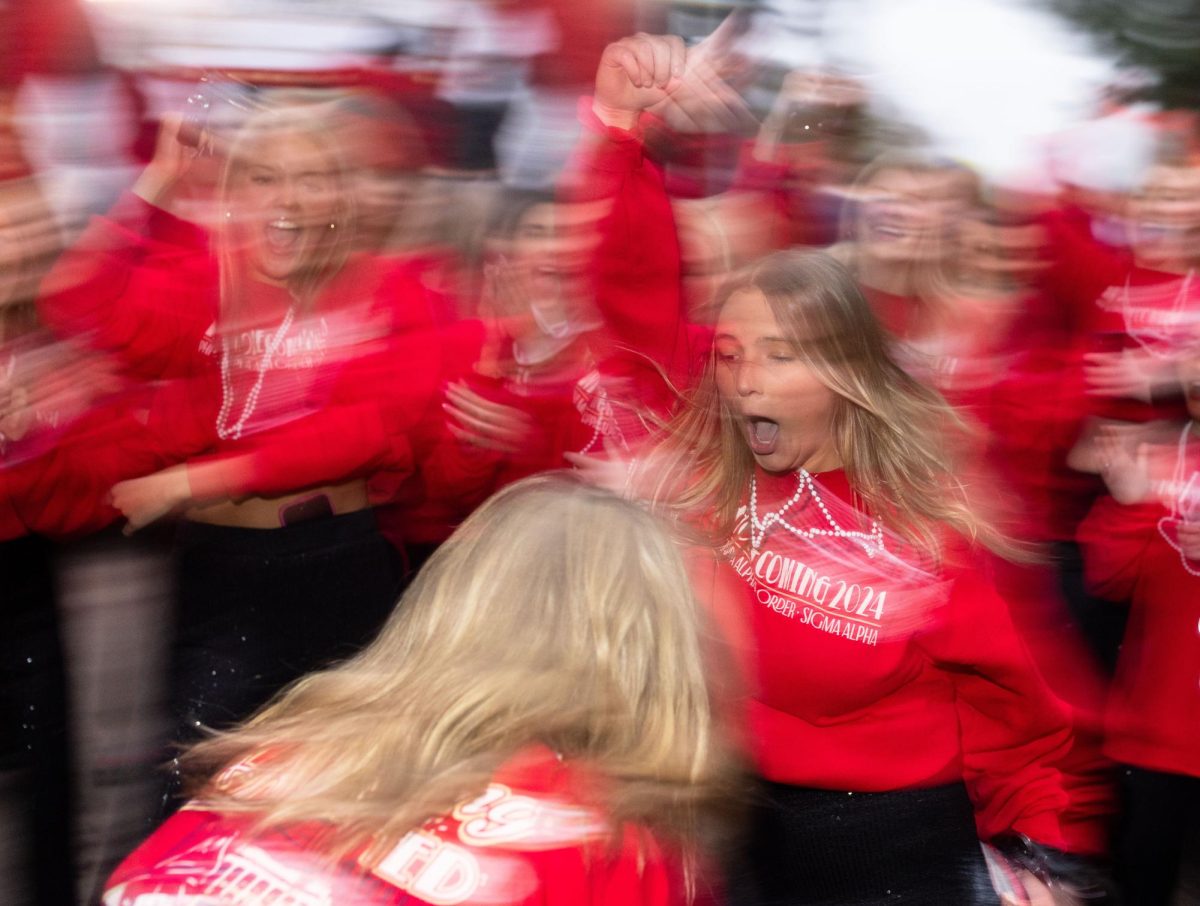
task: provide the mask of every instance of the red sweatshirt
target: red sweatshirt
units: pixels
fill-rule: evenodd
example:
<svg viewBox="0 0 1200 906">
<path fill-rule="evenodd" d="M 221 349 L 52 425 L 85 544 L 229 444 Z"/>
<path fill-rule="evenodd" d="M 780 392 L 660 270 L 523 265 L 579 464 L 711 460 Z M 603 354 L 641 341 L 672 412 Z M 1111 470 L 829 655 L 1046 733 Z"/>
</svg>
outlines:
<svg viewBox="0 0 1200 906">
<path fill-rule="evenodd" d="M 1169 361 L 1187 350 L 1200 330 L 1200 281 L 1129 265 L 1127 271 L 1121 274 L 1097 297 L 1091 311 L 1082 353 L 1124 351 Z M 1175 419 L 1184 414 L 1183 400 L 1178 394 L 1170 393 L 1149 402 L 1139 399 L 1108 397 L 1092 397 L 1090 412 L 1098 417 L 1139 423 L 1160 419 Z"/>
<path fill-rule="evenodd" d="M 310 310 L 299 310 L 286 290 L 248 279 L 236 304 L 245 315 L 239 323 L 217 327 L 218 271 L 203 231 L 128 194 L 107 218 L 97 218 L 48 279 L 38 310 L 50 326 L 110 355 L 135 377 L 172 379 L 158 393 L 144 432 L 129 445 L 173 463 L 205 453 L 240 456 L 240 469 L 220 487 L 194 488 L 198 496 L 268 496 L 408 465 L 412 455 L 405 435 L 423 416 L 436 389 L 441 347 L 431 325 L 431 303 L 419 281 L 402 263 L 355 255 L 325 285 Z M 110 471 L 133 477 L 117 463 Z M 120 455 L 112 448 L 98 455 Z"/>
<path fill-rule="evenodd" d="M 662 168 L 646 156 L 640 137 L 624 130 L 605 128 L 591 110 L 591 98 L 583 98 L 578 111 L 586 132 L 571 167 L 566 202 L 602 203 L 608 207 L 597 228 L 601 237 L 591 262 L 590 289 L 603 326 L 579 339 L 553 363 L 554 373 L 522 382 L 514 378 L 483 378 L 474 371 L 485 339 L 481 325 L 460 324 L 448 330 L 446 363 L 456 360 L 460 370 L 443 375 L 448 380 L 461 380 L 492 401 L 515 408 L 527 414 L 535 431 L 524 449 L 508 456 L 458 442 L 443 425 L 435 425 L 421 446 L 421 480 L 404 488 L 384 518 L 388 536 L 423 542 L 443 540 L 455 523 L 496 489 L 534 473 L 567 466 L 565 453 L 604 455 L 606 443 L 628 454 L 637 448 L 676 404 L 675 388 L 684 389 L 696 368 L 696 350 L 706 347 L 693 337 L 686 322 L 680 275 L 679 248 L 672 211 L 664 190 Z M 416 513 L 438 515 L 440 534 L 433 537 L 407 516 Z"/>
<path fill-rule="evenodd" d="M 334 829 L 316 822 L 254 832 L 255 815 L 220 814 L 195 801 L 174 816 L 116 869 L 103 899 L 105 906 L 128 906 L 177 897 L 212 904 L 269 904 L 392 906 L 411 903 L 504 906 L 541 906 L 585 904 L 622 904 L 652 906 L 685 902 L 677 867 L 644 831 L 628 826 L 610 848 L 610 825 L 601 812 L 586 804 L 587 774 L 561 763 L 546 749 L 534 748 L 505 763 L 484 791 L 406 835 L 372 870 L 358 862 L 359 851 L 332 862 L 327 853 Z"/>
<path fill-rule="evenodd" d="M 748 726 L 760 773 L 772 781 L 823 789 L 876 792 L 965 781 L 975 803 L 980 834 L 985 839 L 1013 830 L 1060 849 L 1087 852 L 1103 850 L 1105 831 L 1099 819 L 1108 795 L 1106 786 L 1089 775 L 1074 775 L 1078 758 L 1065 711 L 1040 678 L 981 559 L 954 545 L 936 568 L 890 535 L 875 535 L 870 520 L 856 507 L 845 475 L 839 469 L 814 480 L 815 493 L 799 488 L 796 476 L 757 472 L 756 517 L 768 527 L 761 538 L 745 506 L 724 555 L 744 590 L 754 668 Z"/>
<path fill-rule="evenodd" d="M 6 438 L 0 445 L 0 538 L 12 538 L 31 532 L 56 537 L 78 535 L 102 528 L 120 515 L 107 504 L 108 493 L 115 481 L 159 468 L 159 459 L 149 450 L 147 458 L 123 446 L 127 439 L 143 431 L 143 424 L 134 415 L 147 407 L 151 394 L 148 388 L 119 378 L 107 357 L 83 351 L 71 343 L 50 341 L 44 333 L 29 335 L 0 351 L 0 372 L 7 372 L 12 385 L 22 396 L 20 437 Z M 123 466 L 110 473 L 108 466 L 117 464 Z"/>
<path fill-rule="evenodd" d="M 1183 521 L 1200 522 L 1200 444 L 1193 435 L 1175 477 L 1163 486 L 1165 501 L 1123 507 L 1109 496 L 1101 497 L 1080 526 L 1079 537 L 1085 553 L 1085 578 L 1093 594 L 1131 604 L 1130 615 L 1108 703 L 1106 752 L 1117 761 L 1150 769 L 1200 777 L 1200 560 L 1185 558 L 1178 540 L 1177 531 Z"/>
</svg>

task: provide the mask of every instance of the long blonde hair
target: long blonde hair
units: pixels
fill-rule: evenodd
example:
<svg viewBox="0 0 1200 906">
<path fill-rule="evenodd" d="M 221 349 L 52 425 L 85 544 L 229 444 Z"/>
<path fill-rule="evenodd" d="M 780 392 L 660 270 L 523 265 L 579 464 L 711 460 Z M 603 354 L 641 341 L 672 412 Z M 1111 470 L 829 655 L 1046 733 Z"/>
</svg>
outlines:
<svg viewBox="0 0 1200 906">
<path fill-rule="evenodd" d="M 603 806 L 615 823 L 638 822 L 692 853 L 711 816 L 727 808 L 731 762 L 707 681 L 706 636 L 678 548 L 652 516 L 614 495 L 558 475 L 525 479 L 491 498 L 439 549 L 406 592 L 377 640 L 354 659 L 302 679 L 241 727 L 201 742 L 184 755 L 184 768 L 202 799 L 224 809 L 259 812 L 266 825 L 314 819 L 331 824 L 339 852 L 369 845 L 367 860 L 381 857 L 403 834 L 483 789 L 498 763 L 524 747 L 541 742 L 566 759 L 580 759 L 605 777 Z M 229 783 L 210 783 L 214 771 L 251 759 L 253 768 Z"/>
<path fill-rule="evenodd" d="M 301 267 L 288 281 L 289 289 L 302 310 L 311 310 L 322 285 L 345 265 L 355 244 L 356 204 L 347 183 L 348 167 L 342 143 L 344 139 L 344 122 L 334 96 L 327 93 L 285 91 L 274 95 L 270 104 L 251 114 L 242 122 L 227 149 L 218 188 L 221 209 L 228 213 L 235 202 L 235 184 L 242 170 L 254 163 L 252 152 L 264 137 L 284 132 L 302 135 L 320 149 L 334 167 L 336 204 L 332 219 L 335 228 L 321 233 L 319 243 L 309 251 Z M 227 317 L 239 306 L 241 289 L 246 278 L 234 238 L 235 223 L 220 217 L 216 233 L 216 248 L 220 277 L 221 314 Z"/>
<path fill-rule="evenodd" d="M 734 294 L 748 290 L 761 293 L 796 353 L 837 397 L 831 421 L 832 441 L 851 486 L 866 511 L 928 555 L 938 556 L 946 528 L 1006 556 L 1024 560 L 1027 555 L 982 515 L 979 503 L 970 498 L 957 457 L 967 442 L 967 428 L 941 396 L 911 377 L 893 359 L 883 330 L 846 267 L 824 252 L 795 250 L 775 253 L 726 281 L 713 302 L 717 313 Z M 652 497 L 666 510 L 687 519 L 687 513 L 708 512 L 707 527 L 718 542 L 728 538 L 755 464 L 740 425 L 717 391 L 715 350 L 711 352 L 698 385 L 650 458 L 656 475 L 650 484 Z"/>
</svg>

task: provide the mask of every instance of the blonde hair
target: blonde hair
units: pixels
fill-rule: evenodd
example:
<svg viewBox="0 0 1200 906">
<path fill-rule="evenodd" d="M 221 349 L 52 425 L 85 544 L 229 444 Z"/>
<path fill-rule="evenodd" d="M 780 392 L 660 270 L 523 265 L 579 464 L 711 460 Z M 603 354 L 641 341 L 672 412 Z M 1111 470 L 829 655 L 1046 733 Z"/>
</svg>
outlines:
<svg viewBox="0 0 1200 906">
<path fill-rule="evenodd" d="M 927 554 L 938 556 L 944 531 L 949 529 L 1006 556 L 1024 560 L 1026 555 L 982 516 L 961 478 L 956 454 L 967 440 L 967 428 L 942 397 L 906 373 L 891 356 L 886 335 L 847 269 L 827 253 L 797 250 L 774 253 L 726 282 L 713 301 L 716 312 L 737 292 L 759 291 L 800 358 L 837 397 L 831 421 L 832 442 L 852 488 L 868 512 Z M 684 518 L 698 510 L 713 514 L 706 526 L 720 543 L 729 535 L 755 465 L 741 426 L 717 390 L 715 349 L 709 356 L 698 386 L 666 433 L 656 455 L 649 457 L 657 476 L 649 484 L 653 498 L 669 512 Z"/>
<path fill-rule="evenodd" d="M 335 97 L 325 93 L 286 91 L 274 96 L 270 105 L 248 116 L 237 131 L 229 145 L 220 178 L 218 192 L 222 209 L 227 210 L 234 201 L 234 185 L 243 169 L 254 164 L 253 154 L 263 139 L 279 133 L 298 134 L 312 142 L 333 166 L 336 202 L 332 219 L 335 228 L 321 232 L 319 242 L 308 253 L 300 268 L 287 280 L 290 291 L 302 309 L 311 310 L 322 285 L 345 265 L 355 245 L 356 204 L 347 182 L 348 167 L 343 148 L 344 124 Z M 233 236 L 237 224 L 221 217 L 216 232 L 216 247 L 219 266 L 221 311 L 225 317 L 239 304 L 239 291 L 245 278 Z"/>
<path fill-rule="evenodd" d="M 221 767 L 265 755 L 228 784 L 212 783 L 195 791 L 222 809 L 260 812 L 264 825 L 316 819 L 331 824 L 339 853 L 369 844 L 368 859 L 380 858 L 403 834 L 481 790 L 501 761 L 528 745 L 542 743 L 566 759 L 581 759 L 605 777 L 602 805 L 615 823 L 637 822 L 692 852 L 712 815 L 727 808 L 732 763 L 706 681 L 705 635 L 679 550 L 651 515 L 605 491 L 554 474 L 525 480 L 499 492 L 470 517 L 421 570 L 376 641 L 352 660 L 299 681 L 243 726 L 200 743 L 184 755 L 185 771 L 201 784 Z"/>
</svg>

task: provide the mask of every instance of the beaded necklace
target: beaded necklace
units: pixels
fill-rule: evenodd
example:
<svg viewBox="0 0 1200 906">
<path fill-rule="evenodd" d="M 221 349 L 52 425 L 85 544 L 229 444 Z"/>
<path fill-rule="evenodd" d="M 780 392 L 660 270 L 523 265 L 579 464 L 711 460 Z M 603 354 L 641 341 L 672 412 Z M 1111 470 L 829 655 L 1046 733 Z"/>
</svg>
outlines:
<svg viewBox="0 0 1200 906">
<path fill-rule="evenodd" d="M 246 423 L 256 407 L 268 367 L 294 320 L 295 307 L 290 305 L 282 322 L 266 347 L 258 367 L 255 381 L 247 397 L 240 416 L 231 427 L 228 422 L 233 404 L 234 394 L 230 372 L 230 359 L 227 339 L 223 339 L 221 362 L 222 402 L 217 418 L 216 425 L 218 436 L 222 439 L 240 439 Z"/>
<path fill-rule="evenodd" d="M 1182 568 L 1191 575 L 1200 577 L 1200 571 L 1192 567 L 1182 549 L 1171 540 L 1165 528 L 1167 522 L 1173 517 L 1188 523 L 1187 516 L 1179 513 L 1180 508 L 1179 501 L 1186 499 L 1196 479 L 1194 474 L 1185 486 L 1182 479 L 1186 472 L 1186 453 L 1192 424 L 1189 420 L 1183 427 L 1177 446 L 1177 456 L 1172 483 L 1174 488 L 1181 488 L 1177 501 L 1172 504 L 1172 517 L 1164 517 L 1158 521 L 1158 531 L 1165 541 L 1179 553 Z"/>
<path fill-rule="evenodd" d="M 865 532 L 845 529 L 833 518 L 818 491 L 813 477 L 803 467 L 796 471 L 797 488 L 792 497 L 777 510 L 768 513 L 760 519 L 758 515 L 756 476 L 752 476 L 750 489 L 751 547 L 752 556 L 756 556 L 771 526 L 778 525 L 798 537 L 809 539 L 819 536 L 839 537 L 854 541 L 862 546 L 865 553 L 872 558 L 885 549 L 882 529 L 877 520 L 872 519 L 870 530 Z M 786 521 L 784 514 L 801 500 L 806 490 L 830 528 L 799 528 Z"/>
</svg>

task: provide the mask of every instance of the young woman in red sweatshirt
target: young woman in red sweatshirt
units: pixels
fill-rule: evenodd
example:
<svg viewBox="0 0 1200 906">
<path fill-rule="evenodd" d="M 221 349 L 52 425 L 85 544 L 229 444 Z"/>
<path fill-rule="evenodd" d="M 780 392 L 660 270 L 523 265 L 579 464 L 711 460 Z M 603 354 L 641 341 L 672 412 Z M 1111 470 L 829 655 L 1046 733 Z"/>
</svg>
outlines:
<svg viewBox="0 0 1200 906">
<path fill-rule="evenodd" d="M 354 651 L 371 638 L 390 609 L 401 578 L 394 552 L 377 531 L 365 484 L 374 471 L 404 467 L 411 457 L 406 433 L 430 404 L 436 381 L 438 354 L 424 292 L 416 279 L 397 263 L 357 252 L 354 193 L 336 110 L 318 102 L 282 102 L 249 118 L 222 151 L 212 230 L 173 215 L 188 168 L 209 161 L 184 145 L 178 119 L 164 127 L 155 159 L 109 217 L 97 219 L 57 266 L 38 307 L 46 324 L 111 357 L 122 373 L 157 382 L 145 412 L 132 414 L 129 436 L 94 453 L 103 474 L 127 478 L 113 488 L 113 501 L 133 529 L 174 511 L 184 513 L 178 537 L 178 611 L 170 697 L 180 738 L 243 718 L 296 675 Z"/>
<path fill-rule="evenodd" d="M 1127 902 L 1151 906 L 1170 903 L 1187 842 L 1194 834 L 1200 799 L 1200 642 L 1200 353 L 1198 349 L 1178 366 L 1190 419 L 1144 428 L 1141 442 L 1128 438 L 1109 438 L 1099 452 L 1109 494 L 1100 498 L 1079 527 L 1087 583 L 1095 595 L 1130 605 L 1130 615 L 1106 709 L 1106 753 L 1126 768 L 1120 773 L 1124 802 L 1115 855 L 1117 872 Z"/>
<path fill-rule="evenodd" d="M 243 726 L 199 744 L 185 759 L 196 796 L 126 860 L 109 881 L 104 906 L 203 902 L 212 906 L 296 904 L 540 906 L 685 904 L 701 891 L 702 842 L 715 839 L 728 805 L 732 768 L 719 699 L 708 687 L 710 648 L 679 548 L 652 516 L 625 500 L 561 476 L 539 476 L 508 487 L 472 515 L 426 565 L 375 642 L 354 659 L 304 678 Z"/>
<path fill-rule="evenodd" d="M 994 903 L 979 839 L 1001 845 L 1047 883 L 1093 883 L 1084 859 L 1104 849 L 1108 787 L 1090 753 L 1077 748 L 1065 710 L 1043 682 L 988 575 L 992 552 L 1016 552 L 989 524 L 957 476 L 944 430 L 955 421 L 944 401 L 909 377 L 891 357 L 885 335 L 846 268 L 822 253 L 784 252 L 769 257 L 729 282 L 718 295 L 715 346 L 690 404 L 642 466 L 637 487 L 713 540 L 711 589 L 724 589 L 745 617 L 750 691 L 747 734 L 761 785 L 745 860 L 729 878 L 733 903 Z M 594 110 L 613 142 L 635 143 L 642 110 L 732 100 L 675 39 L 639 36 L 611 45 L 599 67 Z M 659 188 L 652 181 L 628 178 L 623 204 L 652 211 Z"/>
</svg>

